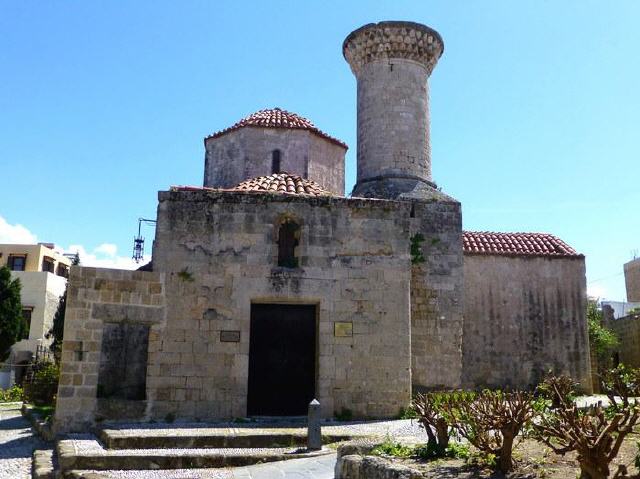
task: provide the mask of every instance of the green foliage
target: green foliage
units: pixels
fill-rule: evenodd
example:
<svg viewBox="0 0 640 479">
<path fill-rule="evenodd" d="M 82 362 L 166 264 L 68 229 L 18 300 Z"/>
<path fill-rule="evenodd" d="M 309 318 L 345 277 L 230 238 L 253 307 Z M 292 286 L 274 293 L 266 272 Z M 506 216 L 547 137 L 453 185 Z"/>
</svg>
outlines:
<svg viewBox="0 0 640 479">
<path fill-rule="evenodd" d="M 385 455 L 404 458 L 411 457 L 414 453 L 415 448 L 413 447 L 401 444 L 401 443 L 392 441 L 390 437 L 387 437 L 384 442 L 374 447 L 371 453 L 375 455 Z"/>
<path fill-rule="evenodd" d="M 53 352 L 56 362 L 60 362 L 62 344 L 63 338 L 67 296 L 67 288 L 64 293 L 60 298 L 59 304 L 53 319 L 53 323 L 52 326 L 45 336 L 48 339 L 53 339 L 49 349 Z"/>
<path fill-rule="evenodd" d="M 469 463 L 480 467 L 484 467 L 492 469 L 496 469 L 498 464 L 498 458 L 495 454 L 482 451 L 479 451 L 469 455 L 471 456 L 467 459 Z"/>
<path fill-rule="evenodd" d="M 410 244 L 411 264 L 417 264 L 424 263 L 426 260 L 422 252 L 422 244 L 425 240 L 425 236 L 420 233 L 415 233 L 410 239 Z"/>
<path fill-rule="evenodd" d="M 339 412 L 334 412 L 334 416 L 336 420 L 341 421 L 351 421 L 353 417 L 353 413 L 350 409 L 346 408 L 343 407 Z"/>
<path fill-rule="evenodd" d="M 193 282 L 194 280 L 193 274 L 188 271 L 186 267 L 184 269 L 177 273 L 178 277 L 182 280 L 186 282 Z"/>
<path fill-rule="evenodd" d="M 0 402 L 18 402 L 23 401 L 24 397 L 24 392 L 22 388 L 18 385 L 14 385 L 13 387 L 4 390 L 0 389 Z"/>
<path fill-rule="evenodd" d="M 418 418 L 418 414 L 415 408 L 411 403 L 409 406 L 400 408 L 398 416 L 398 419 L 414 419 Z"/>
<path fill-rule="evenodd" d="M 57 364 L 50 362 L 43 362 L 34 366 L 34 376 L 31 383 L 25 386 L 25 399 L 37 406 L 52 406 L 55 402 L 55 398 L 57 391 L 60 371 Z"/>
<path fill-rule="evenodd" d="M 444 450 L 433 443 L 427 443 L 426 445 L 418 446 L 414 449 L 413 455 L 424 460 L 432 460 L 445 457 L 448 458 L 469 459 L 471 456 L 471 452 L 468 446 L 464 444 L 454 442 L 450 442 Z"/>
<path fill-rule="evenodd" d="M 27 326 L 25 321 L 22 316 L 22 310 L 20 293 L 21 287 L 19 279 L 12 280 L 10 271 L 6 266 L 0 267 L 0 361 L 5 360 L 8 356 L 12 345 L 19 340 L 23 338 L 27 330 Z"/>
<path fill-rule="evenodd" d="M 33 407 L 32 412 L 41 417 L 41 419 L 45 420 L 46 421 L 50 419 L 53 415 L 55 408 L 52 406 L 37 406 Z"/>
<path fill-rule="evenodd" d="M 589 300 L 587 304 L 587 316 L 590 345 L 599 357 L 603 357 L 618 346 L 619 341 L 614 332 L 603 325 L 603 313 L 595 300 Z"/>
</svg>

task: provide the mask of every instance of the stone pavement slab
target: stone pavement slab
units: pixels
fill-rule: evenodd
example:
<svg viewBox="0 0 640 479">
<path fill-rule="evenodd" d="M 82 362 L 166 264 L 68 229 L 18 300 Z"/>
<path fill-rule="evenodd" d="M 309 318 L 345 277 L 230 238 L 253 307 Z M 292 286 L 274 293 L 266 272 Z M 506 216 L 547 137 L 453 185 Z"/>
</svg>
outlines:
<svg viewBox="0 0 640 479">
<path fill-rule="evenodd" d="M 307 459 L 296 459 L 288 461 L 250 466 L 231 470 L 233 479 L 333 479 L 336 460 L 336 453 L 320 457 Z"/>
</svg>

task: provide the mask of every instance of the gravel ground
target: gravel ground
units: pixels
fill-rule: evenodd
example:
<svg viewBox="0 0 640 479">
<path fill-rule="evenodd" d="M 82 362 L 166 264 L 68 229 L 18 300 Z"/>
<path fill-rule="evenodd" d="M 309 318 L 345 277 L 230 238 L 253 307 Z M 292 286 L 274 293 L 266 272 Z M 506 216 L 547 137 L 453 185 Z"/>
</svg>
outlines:
<svg viewBox="0 0 640 479">
<path fill-rule="evenodd" d="M 31 477 L 32 454 L 35 449 L 46 448 L 46 444 L 33 434 L 29 422 L 20 414 L 21 403 L 6 403 L 0 405 L 0 479 L 26 479 Z"/>
<path fill-rule="evenodd" d="M 118 436 L 160 436 L 164 434 L 174 436 L 180 435 L 189 436 L 203 436 L 214 433 L 226 432 L 230 434 L 249 433 L 267 434 L 280 432 L 293 433 L 299 432 L 306 433 L 306 428 L 298 424 L 288 424 L 284 423 L 278 424 L 263 422 L 242 424 L 218 423 L 181 423 L 177 422 L 169 424 L 163 423 L 143 424 L 115 424 L 103 426 Z M 388 435 L 392 437 L 401 436 L 410 436 L 427 439 L 425 432 L 415 420 L 390 420 L 386 421 L 351 422 L 351 423 L 328 421 L 322 423 L 322 434 L 380 435 L 384 436 Z"/>
<path fill-rule="evenodd" d="M 336 460 L 336 455 L 332 454 L 315 458 L 295 459 L 291 460 L 231 469 L 191 469 L 148 471 L 76 471 L 82 474 L 93 473 L 104 479 L 333 479 Z"/>
</svg>

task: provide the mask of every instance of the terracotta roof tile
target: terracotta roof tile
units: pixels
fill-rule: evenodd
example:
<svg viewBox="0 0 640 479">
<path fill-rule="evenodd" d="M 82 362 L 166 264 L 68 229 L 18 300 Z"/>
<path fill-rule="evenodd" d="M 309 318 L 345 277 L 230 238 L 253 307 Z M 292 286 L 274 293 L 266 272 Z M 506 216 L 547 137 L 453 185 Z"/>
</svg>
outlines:
<svg viewBox="0 0 640 479">
<path fill-rule="evenodd" d="M 219 137 L 231 131 L 247 126 L 270 128 L 301 129 L 310 131 L 334 143 L 347 149 L 348 147 L 345 143 L 325 133 L 316 127 L 310 120 L 298 115 L 279 108 L 272 108 L 258 111 L 242 119 L 230 127 L 209 135 L 206 139 Z"/>
<path fill-rule="evenodd" d="M 235 191 L 254 191 L 275 192 L 304 195 L 321 196 L 332 195 L 329 191 L 325 190 L 318 184 L 313 181 L 303 178 L 297 175 L 286 173 L 281 173 L 268 176 L 263 176 L 247 180 L 242 182 L 232 189 Z"/>
<path fill-rule="evenodd" d="M 531 256 L 568 257 L 583 257 L 571 247 L 558 238 L 550 234 L 540 233 L 514 233 L 480 232 L 464 231 L 463 237 L 464 254 L 490 255 Z"/>
<path fill-rule="evenodd" d="M 231 188 L 227 189 L 223 189 L 195 186 L 172 186 L 170 191 L 224 191 L 247 192 L 263 192 L 282 193 L 299 195 L 320 196 L 328 196 L 333 194 L 322 188 L 322 186 L 315 182 L 301 177 L 301 176 L 282 172 L 284 173 L 274 174 L 267 176 L 263 176 L 246 180 Z"/>
</svg>

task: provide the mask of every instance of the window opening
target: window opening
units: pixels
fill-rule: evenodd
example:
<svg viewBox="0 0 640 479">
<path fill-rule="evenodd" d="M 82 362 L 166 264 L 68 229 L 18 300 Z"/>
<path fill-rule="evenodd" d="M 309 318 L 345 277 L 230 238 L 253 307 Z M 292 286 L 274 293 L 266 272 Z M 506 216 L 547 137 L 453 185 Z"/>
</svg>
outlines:
<svg viewBox="0 0 640 479">
<path fill-rule="evenodd" d="M 278 266 L 290 268 L 298 268 L 298 259 L 296 256 L 296 248 L 299 243 L 299 236 L 300 226 L 295 222 L 291 220 L 287 220 L 280 225 L 278 237 Z"/>
<path fill-rule="evenodd" d="M 28 339 L 29 337 L 31 322 L 33 307 L 24 307 L 22 310 L 22 316 L 25 326 L 24 334 L 22 339 Z"/>
<path fill-rule="evenodd" d="M 277 174 L 281 172 L 281 154 L 280 150 L 273 150 L 272 153 L 272 174 Z"/>
<path fill-rule="evenodd" d="M 52 258 L 44 256 L 42 264 L 42 270 L 43 272 L 47 272 L 54 273 L 55 267 L 55 260 Z"/>
<path fill-rule="evenodd" d="M 26 255 L 10 255 L 7 264 L 10 270 L 15 271 L 25 271 L 26 261 Z"/>
</svg>

